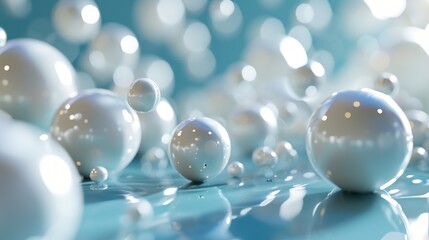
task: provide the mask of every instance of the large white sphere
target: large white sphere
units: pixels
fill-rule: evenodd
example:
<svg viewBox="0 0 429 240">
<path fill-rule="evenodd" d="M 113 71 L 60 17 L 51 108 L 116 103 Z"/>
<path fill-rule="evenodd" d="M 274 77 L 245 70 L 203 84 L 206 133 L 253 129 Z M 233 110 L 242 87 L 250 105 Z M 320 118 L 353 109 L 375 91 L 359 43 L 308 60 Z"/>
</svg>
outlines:
<svg viewBox="0 0 429 240">
<path fill-rule="evenodd" d="M 180 123 L 175 129 L 170 142 L 168 152 L 171 165 L 184 177 L 195 182 L 202 182 L 218 175 L 226 166 L 229 160 L 231 152 L 231 144 L 229 136 L 224 127 L 215 120 L 208 118 L 191 118 Z"/>
<path fill-rule="evenodd" d="M 69 155 L 59 144 L 48 135 L 27 124 L 13 121 L 3 121 L 0 125 L 0 173 L 0 189 L 1 193 L 0 204 L 0 230 L 2 238 L 7 239 L 59 239 L 73 239 L 78 228 L 83 207 L 83 201 L 82 190 L 80 186 L 80 177 Z"/>
<path fill-rule="evenodd" d="M 413 145 L 413 139 L 410 125 L 404 113 L 391 97 L 379 92 L 368 89 L 346 91 L 335 93 L 322 104 L 313 114 L 309 122 L 306 141 L 307 147 L 307 153 L 313 166 L 320 175 L 331 181 L 342 189 L 347 191 L 366 192 L 383 189 L 393 183 L 403 172 L 409 162 Z"/>
<path fill-rule="evenodd" d="M 54 26 L 59 35 L 68 41 L 75 43 L 81 43 L 85 42 L 89 40 L 96 35 L 99 29 L 101 24 L 100 17 L 100 13 L 97 6 L 95 2 L 91 0 L 60 0 L 56 5 L 53 11 L 53 20 Z"/>
<path fill-rule="evenodd" d="M 42 128 L 48 130 L 53 117 L 58 107 L 67 99 L 77 94 L 77 89 L 75 81 L 75 70 L 63 54 L 53 47 L 41 41 L 29 39 L 20 39 L 8 41 L 7 45 L 0 49 L 0 108 L 9 113 L 13 118 L 29 122 Z"/>
<path fill-rule="evenodd" d="M 86 90 L 77 96 L 66 101 L 58 110 L 51 127 L 51 133 L 69 153 L 75 162 L 81 174 L 88 178 L 91 170 L 98 166 L 102 166 L 106 168 L 110 174 L 114 174 L 126 167 L 131 161 L 137 152 L 140 142 L 141 135 L 140 124 L 137 114 L 128 106 L 124 100 L 110 91 L 101 89 L 95 89 L 91 90 Z"/>
<path fill-rule="evenodd" d="M 154 111 L 145 113 L 137 113 L 140 121 L 141 129 L 141 141 L 139 151 L 143 153 L 153 147 L 160 147 L 166 150 L 169 142 L 171 138 L 172 133 L 177 124 L 177 120 L 176 115 L 174 110 L 170 104 L 167 99 L 161 99 Z"/>
</svg>

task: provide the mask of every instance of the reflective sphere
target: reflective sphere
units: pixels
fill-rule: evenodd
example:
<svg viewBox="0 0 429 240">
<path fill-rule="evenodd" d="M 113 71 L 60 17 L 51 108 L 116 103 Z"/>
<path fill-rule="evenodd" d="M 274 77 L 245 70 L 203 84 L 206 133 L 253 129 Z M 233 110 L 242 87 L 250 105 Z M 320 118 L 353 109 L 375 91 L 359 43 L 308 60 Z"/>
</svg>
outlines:
<svg viewBox="0 0 429 240">
<path fill-rule="evenodd" d="M 85 42 L 89 40 L 96 35 L 100 27 L 100 13 L 97 6 L 95 2 L 91 0 L 61 0 L 55 5 L 53 12 L 53 20 L 54 26 L 59 35 L 68 41 L 75 43 L 81 43 Z"/>
<path fill-rule="evenodd" d="M 232 177 L 241 177 L 244 173 L 244 166 L 241 162 L 235 161 L 230 163 L 229 163 L 227 167 L 228 174 Z"/>
<path fill-rule="evenodd" d="M 7 35 L 5 31 L 1 26 L 0 28 L 0 47 L 2 47 L 6 44 L 7 40 Z"/>
<path fill-rule="evenodd" d="M 149 112 L 155 109 L 160 100 L 161 96 L 160 90 L 157 84 L 153 80 L 146 78 L 140 78 L 133 82 L 128 92 L 127 99 L 129 104 L 135 111 L 140 112 Z"/>
<path fill-rule="evenodd" d="M 252 159 L 254 163 L 260 166 L 272 166 L 278 163 L 278 157 L 275 151 L 268 147 L 264 146 L 265 147 L 260 147 L 254 150 L 253 154 L 252 155 Z"/>
<path fill-rule="evenodd" d="M 388 72 L 385 72 L 381 74 L 376 79 L 374 83 L 374 89 L 388 95 L 392 97 L 394 97 L 398 94 L 399 90 L 399 83 L 397 78 L 395 75 Z"/>
<path fill-rule="evenodd" d="M 277 119 L 273 112 L 268 107 L 257 105 L 248 105 L 235 110 L 231 115 L 229 119 L 229 130 L 233 139 L 241 151 L 250 155 L 257 147 L 274 144 L 277 130 Z"/>
<path fill-rule="evenodd" d="M 172 133 L 177 124 L 177 120 L 176 115 L 174 110 L 170 104 L 167 99 L 161 99 L 157 106 L 155 110 L 150 112 L 145 113 L 141 112 L 137 113 L 140 122 L 141 128 L 141 140 L 140 145 L 139 152 L 143 153 L 153 147 L 159 147 L 163 149 L 167 149 L 167 146 L 171 138 Z"/>
<path fill-rule="evenodd" d="M 69 155 L 57 142 L 48 135 L 27 124 L 14 121 L 3 121 L 0 125 L 0 139 L 2 143 L 0 147 L 0 190 L 2 194 L 0 201 L 0 230 L 3 239 L 73 239 L 78 229 L 83 208 L 83 196 L 80 184 L 80 177 Z"/>
<path fill-rule="evenodd" d="M 201 182 L 218 175 L 225 167 L 230 158 L 231 148 L 231 144 L 229 136 L 224 127 L 215 120 L 208 118 L 191 118 L 180 123 L 174 131 L 168 150 L 170 162 L 183 177 L 195 182 Z"/>
<path fill-rule="evenodd" d="M 89 177 L 91 170 L 98 166 L 104 166 L 112 175 L 118 172 L 129 164 L 137 152 L 140 142 L 141 135 L 140 125 L 137 114 L 126 103 L 126 102 L 110 91 L 99 89 L 87 90 L 65 102 L 58 110 L 51 127 L 51 133 L 58 142 L 67 150 L 79 169 L 82 176 Z"/>
<path fill-rule="evenodd" d="M 385 188 L 394 182 L 403 172 L 409 161 L 413 145 L 413 139 L 410 125 L 404 113 L 396 103 L 388 95 L 369 89 L 346 91 L 335 93 L 322 104 L 313 114 L 308 124 L 306 144 L 309 158 L 311 163 L 318 173 L 344 190 L 360 192 L 368 192 Z"/>
<path fill-rule="evenodd" d="M 47 130 L 58 107 L 67 99 L 77 94 L 77 89 L 75 81 L 75 70 L 65 56 L 56 49 L 45 43 L 37 40 L 27 39 L 21 39 L 8 41 L 7 45 L 0 49 L 0 108 L 9 113 L 13 118 L 29 122 L 43 129 Z"/>
<path fill-rule="evenodd" d="M 105 182 L 108 178 L 108 173 L 107 169 L 101 166 L 100 166 L 93 168 L 90 172 L 90 177 L 91 181 L 92 181 L 96 183 L 101 183 Z"/>
</svg>

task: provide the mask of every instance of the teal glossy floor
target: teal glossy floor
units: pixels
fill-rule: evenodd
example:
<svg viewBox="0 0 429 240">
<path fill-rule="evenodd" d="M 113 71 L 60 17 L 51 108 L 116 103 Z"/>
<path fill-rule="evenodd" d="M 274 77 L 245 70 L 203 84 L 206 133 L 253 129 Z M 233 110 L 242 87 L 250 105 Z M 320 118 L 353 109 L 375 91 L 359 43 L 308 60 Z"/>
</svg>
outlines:
<svg viewBox="0 0 429 240">
<path fill-rule="evenodd" d="M 96 185 L 88 181 L 83 182 L 85 205 L 83 219 L 76 239 L 384 239 L 429 239 L 429 174 L 424 167 L 411 165 L 398 181 L 385 190 L 372 194 L 356 194 L 339 191 L 336 187 L 319 178 L 307 163 L 305 159 L 301 159 L 299 163 L 286 169 L 275 171 L 272 178 L 263 177 L 262 170 L 255 169 L 251 161 L 245 161 L 246 173 L 242 179 L 232 179 L 224 172 L 213 180 L 200 185 L 194 185 L 174 173 L 171 169 L 161 178 L 149 178 L 142 173 L 137 163 L 133 163 L 120 175 L 111 179 L 104 185 Z"/>
</svg>

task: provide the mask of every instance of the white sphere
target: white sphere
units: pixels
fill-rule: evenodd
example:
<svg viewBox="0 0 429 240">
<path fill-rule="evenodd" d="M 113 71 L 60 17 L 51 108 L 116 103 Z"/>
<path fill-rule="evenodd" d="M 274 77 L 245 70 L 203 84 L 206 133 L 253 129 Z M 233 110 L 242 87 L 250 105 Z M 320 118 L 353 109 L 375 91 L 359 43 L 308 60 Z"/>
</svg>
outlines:
<svg viewBox="0 0 429 240">
<path fill-rule="evenodd" d="M 29 122 L 47 131 L 57 109 L 65 100 L 76 95 L 77 91 L 75 80 L 75 70 L 63 54 L 53 47 L 41 41 L 29 39 L 9 40 L 7 45 L 0 49 L 0 108 L 9 113 L 13 118 Z"/>
<path fill-rule="evenodd" d="M 313 114 L 309 122 L 306 141 L 308 157 L 313 166 L 320 175 L 331 181 L 343 190 L 361 192 L 368 192 L 385 188 L 394 182 L 401 175 L 409 162 L 413 145 L 413 139 L 410 125 L 404 113 L 392 98 L 382 93 L 368 89 L 346 91 L 335 93 L 322 104 Z"/>
<path fill-rule="evenodd" d="M 80 177 L 69 155 L 59 144 L 48 135 L 27 124 L 13 121 L 9 121 L 0 123 L 0 139 L 2 143 L 0 147 L 0 190 L 2 194 L 0 201 L 0 230 L 2 238 L 9 239 L 64 239 L 73 239 L 78 229 L 83 208 L 83 196 L 80 184 Z"/>
<path fill-rule="evenodd" d="M 108 178 L 108 173 L 107 169 L 101 166 L 100 166 L 93 168 L 90 172 L 90 177 L 91 181 L 92 181 L 96 183 L 101 183 L 105 182 Z"/>
<path fill-rule="evenodd" d="M 170 143 L 168 152 L 171 165 L 184 177 L 195 182 L 201 182 L 218 175 L 225 167 L 229 161 L 231 150 L 231 145 L 229 135 L 223 126 L 213 119 L 207 118 L 191 118 L 180 123 L 175 129 Z"/>
<path fill-rule="evenodd" d="M 140 112 L 149 112 L 154 110 L 161 99 L 161 95 L 160 90 L 157 84 L 152 80 L 148 78 L 141 78 L 134 81 L 130 87 L 127 96 L 128 103 L 135 111 Z"/>
<path fill-rule="evenodd" d="M 276 152 L 272 149 L 268 147 L 264 146 L 262 147 L 260 147 L 254 150 L 252 154 L 252 159 L 255 164 L 261 166 L 267 166 L 269 167 L 274 165 L 277 164 L 278 160 L 278 157 Z"/>
<path fill-rule="evenodd" d="M 144 113 L 137 113 L 140 122 L 141 128 L 141 139 L 139 151 L 142 153 L 153 147 L 158 147 L 166 149 L 171 137 L 172 132 L 177 125 L 177 118 L 174 110 L 170 104 L 167 99 L 161 99 L 157 106 L 155 110 L 150 112 Z"/>
<path fill-rule="evenodd" d="M 410 110 L 405 112 L 406 115 L 411 126 L 413 137 L 413 142 L 415 146 L 423 146 L 423 145 L 429 138 L 429 117 L 427 113 L 423 111 L 417 110 Z"/>
<path fill-rule="evenodd" d="M 5 30 L 1 27 L 0 28 L 0 47 L 6 46 L 5 45 L 7 41 L 7 34 Z"/>
<path fill-rule="evenodd" d="M 140 142 L 140 123 L 136 114 L 126 103 L 125 101 L 110 91 L 101 89 L 95 89 L 91 90 L 87 90 L 63 103 L 63 104 L 58 110 L 51 127 L 51 133 L 68 152 L 75 162 L 81 174 L 88 178 L 91 170 L 98 166 L 104 166 L 110 173 L 115 174 L 127 166 L 131 161 L 137 152 Z"/>
<path fill-rule="evenodd" d="M 277 119 L 273 112 L 268 107 L 257 105 L 248 105 L 235 110 L 231 115 L 229 119 L 229 129 L 234 142 L 242 152 L 251 154 L 253 150 L 261 146 L 270 145 L 274 144 L 277 131 Z"/>
<path fill-rule="evenodd" d="M 378 76 L 374 82 L 374 89 L 388 95 L 392 97 L 394 97 L 398 94 L 399 90 L 399 84 L 398 79 L 394 74 L 387 72 L 383 72 Z"/>
<path fill-rule="evenodd" d="M 101 23 L 99 10 L 96 4 L 93 0 L 61 0 L 55 5 L 53 12 L 53 24 L 59 35 L 68 41 L 75 43 L 82 43 L 86 42 L 96 35 L 100 28 Z"/>
<path fill-rule="evenodd" d="M 241 162 L 235 161 L 230 163 L 229 163 L 227 167 L 228 174 L 232 177 L 241 177 L 244 173 L 244 166 Z"/>
</svg>

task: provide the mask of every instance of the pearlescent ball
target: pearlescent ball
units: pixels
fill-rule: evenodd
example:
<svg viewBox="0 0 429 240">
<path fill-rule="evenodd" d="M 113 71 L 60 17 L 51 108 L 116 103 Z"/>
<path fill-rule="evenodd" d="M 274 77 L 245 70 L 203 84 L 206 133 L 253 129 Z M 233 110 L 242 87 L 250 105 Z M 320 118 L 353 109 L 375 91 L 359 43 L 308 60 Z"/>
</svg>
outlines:
<svg viewBox="0 0 429 240">
<path fill-rule="evenodd" d="M 202 182 L 218 175 L 226 166 L 231 154 L 231 144 L 229 136 L 224 127 L 215 120 L 206 118 L 192 118 L 184 121 L 179 124 L 174 131 L 169 146 L 168 152 L 171 165 L 184 177 L 195 182 Z"/>
<path fill-rule="evenodd" d="M 229 163 L 227 167 L 228 174 L 232 177 L 238 178 L 242 176 L 244 173 L 244 166 L 241 162 L 235 161 L 230 163 Z"/>
<path fill-rule="evenodd" d="M 143 153 L 153 147 L 159 147 L 166 150 L 171 138 L 171 135 L 174 129 L 177 125 L 177 119 L 176 114 L 169 101 L 165 99 L 161 99 L 154 111 L 148 112 L 137 112 L 140 121 L 141 129 L 141 141 L 140 145 L 139 152 Z"/>
<path fill-rule="evenodd" d="M 5 30 L 1 27 L 0 28 L 0 47 L 6 46 L 5 45 L 7 41 L 7 34 Z"/>
<path fill-rule="evenodd" d="M 254 163 L 260 166 L 267 166 L 269 167 L 274 165 L 277 164 L 278 160 L 278 157 L 275 151 L 269 147 L 265 146 L 255 149 L 254 152 L 252 154 L 252 159 Z"/>
<path fill-rule="evenodd" d="M 93 168 L 90 172 L 90 177 L 91 181 L 92 181 L 96 183 L 101 183 L 105 182 L 108 178 L 108 173 L 107 169 L 101 166 L 100 166 Z"/>
<path fill-rule="evenodd" d="M 398 94 L 399 90 L 399 84 L 398 79 L 394 74 L 387 72 L 382 72 L 376 79 L 374 83 L 374 89 L 388 95 L 392 97 L 394 97 Z"/>
<path fill-rule="evenodd" d="M 68 151 L 82 175 L 88 178 L 92 169 L 98 166 L 102 166 L 108 170 L 111 174 L 116 174 L 128 165 L 135 155 L 140 144 L 141 134 L 140 123 L 137 114 L 128 106 L 124 100 L 110 91 L 101 89 L 87 90 L 63 103 L 63 104 L 58 110 L 51 127 L 51 133 L 56 140 Z"/>
<path fill-rule="evenodd" d="M 385 188 L 393 183 L 403 172 L 409 162 L 413 146 L 413 139 L 410 125 L 404 113 L 392 98 L 380 92 L 368 89 L 343 91 L 335 93 L 323 103 L 319 107 L 313 114 L 308 124 L 306 141 L 307 153 L 311 163 L 317 172 L 344 190 L 359 192 L 368 192 Z"/>
<path fill-rule="evenodd" d="M 49 44 L 37 40 L 27 39 L 9 40 L 6 46 L 0 49 L 0 109 L 6 111 L 15 119 L 29 122 L 47 131 L 57 109 L 65 100 L 76 95 L 77 91 L 75 80 L 75 71 L 73 67 L 64 55 Z"/>
<path fill-rule="evenodd" d="M 246 105 L 235 110 L 229 117 L 229 129 L 232 138 L 237 147 L 244 153 L 250 154 L 257 148 L 262 146 L 274 144 L 277 132 L 277 119 L 273 112 L 268 107 L 257 105 Z"/>
<path fill-rule="evenodd" d="M 127 97 L 128 103 L 135 111 L 140 112 L 149 112 L 154 110 L 161 99 L 161 95 L 160 90 L 157 84 L 152 80 L 148 78 L 141 78 L 134 81 L 130 87 Z"/>
<path fill-rule="evenodd" d="M 99 10 L 95 2 L 91 0 L 61 0 L 55 5 L 53 12 L 53 21 L 55 29 L 61 37 L 73 43 L 82 43 L 86 42 L 96 35 L 100 28 L 101 23 Z"/>
<path fill-rule="evenodd" d="M 74 239 L 80 223 L 83 207 L 83 197 L 79 174 L 70 157 L 64 149 L 53 139 L 47 134 L 26 123 L 15 121 L 3 121 L 0 125 L 0 139 L 1 143 L 0 150 L 0 190 L 2 194 L 0 201 L 0 230 L 2 238 L 7 239 Z"/>
</svg>

